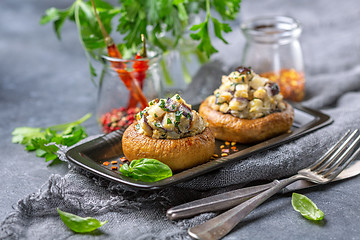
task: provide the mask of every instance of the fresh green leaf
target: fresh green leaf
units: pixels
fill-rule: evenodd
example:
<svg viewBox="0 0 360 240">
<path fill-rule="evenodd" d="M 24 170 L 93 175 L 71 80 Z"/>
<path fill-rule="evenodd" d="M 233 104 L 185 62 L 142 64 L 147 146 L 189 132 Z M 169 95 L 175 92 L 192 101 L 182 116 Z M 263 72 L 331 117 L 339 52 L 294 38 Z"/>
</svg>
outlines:
<svg viewBox="0 0 360 240">
<path fill-rule="evenodd" d="M 12 133 L 13 137 L 12 138 L 12 142 L 15 143 L 27 144 L 30 141 L 29 138 L 38 137 L 43 137 L 44 135 L 41 131 L 43 130 L 40 128 L 22 127 L 18 127 L 20 128 L 15 128 L 13 132 Z"/>
<path fill-rule="evenodd" d="M 310 199 L 303 195 L 295 193 L 293 193 L 291 202 L 294 209 L 295 210 L 301 213 L 301 215 L 310 220 L 314 220 L 316 221 L 321 220 L 324 218 L 324 214 Z"/>
<path fill-rule="evenodd" d="M 79 119 L 73 122 L 62 124 L 52 126 L 48 128 L 42 128 L 20 127 L 15 129 L 12 133 L 13 137 L 12 138 L 12 143 L 19 143 L 25 146 L 25 150 L 30 151 L 35 151 L 37 157 L 44 157 L 46 162 L 58 160 L 56 153 L 58 151 L 58 147 L 54 145 L 48 145 L 49 143 L 53 143 L 60 144 L 66 146 L 71 146 L 83 139 L 87 137 L 85 128 L 79 125 L 91 117 L 91 114 L 87 114 Z"/>
<path fill-rule="evenodd" d="M 46 24 L 52 21 L 53 21 L 53 26 L 55 31 L 58 38 L 59 39 L 61 39 L 61 33 L 62 27 L 66 19 L 71 11 L 72 6 L 68 9 L 64 10 L 60 10 L 55 8 L 51 8 L 47 10 L 46 9 L 45 15 L 41 18 L 40 23 L 42 24 Z"/>
<path fill-rule="evenodd" d="M 53 161 L 54 160 L 58 158 L 56 154 L 52 153 L 48 153 L 50 154 L 46 154 L 45 157 L 45 162 Z"/>
<path fill-rule="evenodd" d="M 143 158 L 138 160 L 134 160 L 129 164 L 131 165 L 126 164 L 122 165 L 122 167 L 118 170 L 124 175 L 130 177 L 134 179 L 146 182 L 153 182 L 161 180 L 172 176 L 172 172 L 170 168 L 165 164 L 155 159 L 153 159 Z"/>
<path fill-rule="evenodd" d="M 39 157 L 45 157 L 45 156 L 47 152 L 41 149 L 36 149 L 35 153 L 36 151 L 36 156 Z"/>
<path fill-rule="evenodd" d="M 231 32 L 231 27 L 227 24 L 219 22 L 216 18 L 211 17 L 212 21 L 213 21 L 214 27 L 215 35 L 225 43 L 228 44 L 228 43 L 222 36 L 222 32 L 229 33 L 227 32 Z"/>
<path fill-rule="evenodd" d="M 201 51 L 205 52 L 209 58 L 213 53 L 219 52 L 212 46 L 208 30 L 208 20 L 206 20 L 206 21 L 197 25 L 194 25 L 190 30 L 194 31 L 199 30 L 197 33 L 191 33 L 190 36 L 195 40 L 200 40 L 200 42 L 197 48 Z"/>
<path fill-rule="evenodd" d="M 232 20 L 236 18 L 236 16 L 240 9 L 240 6 L 241 0 L 212 0 L 212 4 L 217 12 L 222 16 L 223 20 Z"/>
<path fill-rule="evenodd" d="M 95 218 L 89 217 L 84 218 L 73 214 L 62 211 L 58 208 L 57 209 L 61 219 L 67 227 L 74 231 L 74 232 L 83 233 L 91 232 L 92 231 L 99 228 L 108 222 L 107 220 L 103 222 L 101 222 Z"/>
</svg>

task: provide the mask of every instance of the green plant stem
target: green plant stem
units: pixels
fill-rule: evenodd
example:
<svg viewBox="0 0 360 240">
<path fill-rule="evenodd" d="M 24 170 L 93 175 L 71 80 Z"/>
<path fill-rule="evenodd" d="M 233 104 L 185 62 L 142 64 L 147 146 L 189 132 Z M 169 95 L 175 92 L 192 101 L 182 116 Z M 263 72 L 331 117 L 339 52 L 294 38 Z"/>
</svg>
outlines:
<svg viewBox="0 0 360 240">
<path fill-rule="evenodd" d="M 77 27 L 78 36 L 82 47 L 84 50 L 89 66 L 91 73 L 90 75 L 91 79 L 91 80 L 96 87 L 97 85 L 95 79 L 92 77 L 97 75 L 95 73 L 94 75 L 93 67 L 91 62 L 91 58 L 89 53 L 86 48 L 84 42 L 82 38 L 81 28 L 81 24 L 79 14 L 80 8 L 79 8 L 79 4 L 84 4 L 83 3 L 82 0 L 76 0 L 76 3 L 80 3 L 78 4 L 75 4 L 75 13 L 74 11 L 75 17 L 75 23 Z"/>
<path fill-rule="evenodd" d="M 168 53 L 163 52 L 164 58 L 161 59 L 160 64 L 162 68 L 165 80 L 165 83 L 170 86 L 174 85 L 173 84 L 173 81 L 168 70 L 164 59 L 167 54 Z"/>
</svg>

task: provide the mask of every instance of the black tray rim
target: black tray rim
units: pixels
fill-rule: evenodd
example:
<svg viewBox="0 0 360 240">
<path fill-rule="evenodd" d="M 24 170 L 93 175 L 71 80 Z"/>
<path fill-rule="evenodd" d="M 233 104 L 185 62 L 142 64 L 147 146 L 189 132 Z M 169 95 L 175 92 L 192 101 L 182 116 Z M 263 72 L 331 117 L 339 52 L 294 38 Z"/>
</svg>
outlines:
<svg viewBox="0 0 360 240">
<path fill-rule="evenodd" d="M 124 184 L 133 188 L 145 190 L 153 190 L 160 189 L 174 185 L 181 182 L 187 181 L 199 176 L 215 170 L 224 166 L 232 162 L 246 158 L 253 154 L 267 150 L 289 142 L 301 137 L 309 133 L 331 124 L 333 120 L 330 116 L 319 111 L 306 107 L 305 107 L 298 103 L 290 102 L 293 107 L 298 110 L 311 115 L 315 118 L 307 124 L 290 132 L 278 136 L 252 146 L 228 156 L 219 158 L 175 174 L 171 177 L 155 182 L 144 182 L 133 179 L 114 172 L 103 167 L 87 156 L 84 152 L 96 149 L 102 145 L 107 144 L 108 139 L 117 138 L 121 138 L 123 133 L 119 130 L 99 137 L 71 148 L 66 151 L 66 156 L 69 161 L 75 165 L 103 178 L 123 184 Z"/>
</svg>

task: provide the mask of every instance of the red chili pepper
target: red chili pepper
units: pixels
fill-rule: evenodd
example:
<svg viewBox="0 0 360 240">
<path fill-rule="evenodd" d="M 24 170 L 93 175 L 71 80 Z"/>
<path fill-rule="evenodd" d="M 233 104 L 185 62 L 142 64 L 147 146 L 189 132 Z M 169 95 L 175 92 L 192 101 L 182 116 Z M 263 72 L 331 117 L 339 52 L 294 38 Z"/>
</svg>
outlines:
<svg viewBox="0 0 360 240">
<path fill-rule="evenodd" d="M 130 93 L 130 99 L 134 98 L 141 103 L 142 108 L 148 107 L 148 102 L 135 78 L 126 70 L 126 65 L 121 62 L 111 62 L 111 65 L 118 74 L 121 79 L 124 83 L 124 84 L 128 89 Z M 104 37 L 108 52 L 109 57 L 117 58 L 121 59 L 122 58 L 121 54 L 112 39 L 106 31 L 102 23 L 98 14 L 97 13 L 94 0 L 91 0 L 94 10 L 95 15 L 99 24 L 101 30 Z M 135 100 L 130 100 L 133 101 Z M 129 104 L 130 106 L 130 101 Z"/>
<path fill-rule="evenodd" d="M 133 69 L 134 69 L 132 73 L 134 77 L 137 81 L 142 89 L 143 87 L 144 81 L 146 78 L 146 73 L 149 67 L 148 62 L 149 60 L 147 59 L 146 42 L 145 38 L 143 34 L 141 34 L 141 39 L 143 43 L 142 49 L 136 54 L 135 59 L 136 60 L 133 64 Z M 137 106 L 137 102 L 130 98 L 129 101 L 129 108 L 133 108 Z M 144 60 L 139 60 L 137 59 L 142 59 Z"/>
<path fill-rule="evenodd" d="M 130 97 L 128 107 L 129 108 L 135 107 L 137 105 L 137 101 L 141 103 L 142 108 L 148 107 L 148 103 L 141 89 L 142 88 L 137 81 L 132 75 L 131 73 L 126 70 L 126 65 L 122 62 L 117 62 L 111 61 L 111 65 L 115 71 L 116 71 L 126 87 L 127 87 L 130 93 Z M 114 43 L 107 45 L 108 51 L 108 53 L 110 57 L 117 58 L 121 59 L 121 55 L 116 46 Z M 132 104 L 134 102 L 136 103 L 133 107 Z"/>
</svg>

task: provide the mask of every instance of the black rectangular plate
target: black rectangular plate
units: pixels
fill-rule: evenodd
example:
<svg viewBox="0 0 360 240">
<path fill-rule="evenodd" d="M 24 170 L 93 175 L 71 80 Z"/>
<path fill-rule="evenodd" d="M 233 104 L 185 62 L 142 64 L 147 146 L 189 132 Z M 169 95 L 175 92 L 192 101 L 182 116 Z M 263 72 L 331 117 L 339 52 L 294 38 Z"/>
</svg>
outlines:
<svg viewBox="0 0 360 240">
<path fill-rule="evenodd" d="M 304 107 L 297 103 L 291 103 L 295 111 L 295 119 L 291 131 L 263 142 L 253 145 L 244 145 L 236 144 L 237 152 L 230 150 L 229 155 L 221 158 L 221 151 L 220 146 L 226 143 L 222 141 L 216 140 L 216 152 L 220 157 L 203 164 L 190 169 L 175 173 L 172 177 L 151 183 L 147 182 L 138 181 L 122 175 L 118 171 L 120 160 L 123 156 L 121 141 L 123 132 L 119 130 L 99 137 L 93 140 L 84 143 L 72 148 L 67 151 L 66 155 L 69 161 L 93 173 L 110 180 L 125 184 L 132 187 L 146 190 L 159 189 L 181 182 L 186 181 L 219 168 L 231 162 L 239 161 L 255 153 L 283 144 L 300 137 L 310 132 L 330 124 L 334 121 L 327 115 L 312 109 Z M 102 164 L 107 161 L 111 163 L 107 166 Z M 117 170 L 111 170 L 111 167 L 116 167 Z M 112 164 L 111 161 L 117 161 L 117 163 Z M 230 149 L 231 145 L 225 147 Z"/>
</svg>

